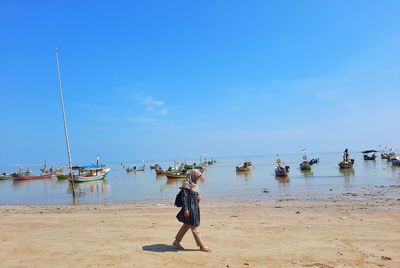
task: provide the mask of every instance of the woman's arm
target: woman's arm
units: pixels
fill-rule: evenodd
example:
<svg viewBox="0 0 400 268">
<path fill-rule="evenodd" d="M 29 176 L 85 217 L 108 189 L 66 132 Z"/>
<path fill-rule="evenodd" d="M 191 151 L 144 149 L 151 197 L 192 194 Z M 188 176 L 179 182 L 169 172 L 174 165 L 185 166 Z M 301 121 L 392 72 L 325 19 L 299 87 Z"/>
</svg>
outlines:
<svg viewBox="0 0 400 268">
<path fill-rule="evenodd" d="M 189 190 L 185 188 L 183 188 L 182 191 L 182 202 L 183 214 L 185 218 L 188 218 L 190 216 L 189 209 Z"/>
</svg>

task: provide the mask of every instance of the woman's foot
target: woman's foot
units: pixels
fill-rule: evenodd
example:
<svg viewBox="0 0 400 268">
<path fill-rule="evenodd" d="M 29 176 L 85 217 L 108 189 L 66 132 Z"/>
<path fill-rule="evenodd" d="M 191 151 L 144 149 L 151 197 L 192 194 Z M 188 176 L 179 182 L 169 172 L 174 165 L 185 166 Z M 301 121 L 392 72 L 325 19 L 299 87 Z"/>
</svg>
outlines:
<svg viewBox="0 0 400 268">
<path fill-rule="evenodd" d="M 180 244 L 180 243 L 175 241 L 171 244 L 173 245 L 175 249 L 181 250 L 185 250 L 184 249 Z"/>
<path fill-rule="evenodd" d="M 200 246 L 199 250 L 205 252 L 211 252 L 212 250 L 206 246 L 202 245 L 203 246 Z"/>
</svg>

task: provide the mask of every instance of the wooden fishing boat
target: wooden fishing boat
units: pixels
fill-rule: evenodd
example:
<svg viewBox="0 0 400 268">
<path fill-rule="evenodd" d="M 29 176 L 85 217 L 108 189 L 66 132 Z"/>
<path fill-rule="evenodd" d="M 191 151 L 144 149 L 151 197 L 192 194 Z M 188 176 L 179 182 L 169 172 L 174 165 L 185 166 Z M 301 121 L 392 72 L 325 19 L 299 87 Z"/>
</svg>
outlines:
<svg viewBox="0 0 400 268">
<path fill-rule="evenodd" d="M 236 167 L 236 172 L 244 172 L 252 170 L 253 166 L 251 162 L 249 161 L 248 161 L 244 162 L 244 163 L 237 166 Z"/>
<path fill-rule="evenodd" d="M 185 164 L 183 165 L 182 168 L 187 170 L 192 169 L 204 170 L 205 169 L 207 165 L 206 164 L 202 164 L 198 165 L 195 163 L 191 165 Z"/>
<path fill-rule="evenodd" d="M 158 164 L 154 164 L 156 165 L 150 165 L 150 169 L 156 169 L 160 167 Z"/>
<path fill-rule="evenodd" d="M 0 174 L 0 180 L 3 180 L 12 179 L 12 174 L 5 173 L 1 173 L 3 174 Z"/>
<path fill-rule="evenodd" d="M 363 156 L 364 161 L 365 160 L 375 160 L 376 159 L 376 155 L 374 154 L 371 155 L 365 154 Z"/>
<path fill-rule="evenodd" d="M 340 169 L 348 169 L 353 168 L 354 163 L 354 159 L 350 159 L 350 161 L 343 161 L 338 164 Z"/>
<path fill-rule="evenodd" d="M 41 169 L 42 171 L 40 175 L 31 175 L 31 171 L 27 172 L 16 173 L 12 174 L 13 181 L 14 180 L 31 180 L 44 179 L 48 179 L 52 178 L 58 174 L 59 174 L 64 171 L 64 167 L 63 167 L 59 169 L 55 171 L 54 172 L 51 168 L 51 171 L 46 169 L 47 168 Z"/>
<path fill-rule="evenodd" d="M 391 157 L 390 161 L 392 164 L 392 166 L 400 166 L 400 156 L 395 156 L 397 157 Z"/>
<path fill-rule="evenodd" d="M 52 174 L 35 175 L 26 175 L 12 174 L 13 181 L 14 180 L 30 180 L 45 179 L 49 179 L 54 177 L 54 173 L 50 173 Z"/>
<path fill-rule="evenodd" d="M 144 165 L 140 167 L 133 166 L 133 167 L 122 165 L 124 164 L 121 164 L 122 166 L 126 171 L 127 172 L 129 173 L 130 172 L 144 171 L 146 166 Z"/>
<path fill-rule="evenodd" d="M 155 171 L 155 173 L 158 175 L 165 175 L 166 172 L 163 170 L 161 169 L 163 168 L 158 167 L 160 168 L 156 168 Z"/>
<path fill-rule="evenodd" d="M 275 176 L 278 177 L 287 177 L 289 173 L 289 166 L 281 167 L 283 166 L 276 166 L 275 169 Z"/>
<path fill-rule="evenodd" d="M 390 152 L 388 153 L 382 152 L 381 155 L 381 159 L 389 159 L 394 156 L 395 156 L 395 153 L 394 152 Z"/>
<path fill-rule="evenodd" d="M 290 167 L 286 165 L 287 166 L 283 166 L 284 163 L 278 158 L 276 161 L 276 164 L 274 172 L 276 177 L 286 177 L 288 176 Z"/>
<path fill-rule="evenodd" d="M 301 163 L 300 164 L 300 170 L 305 171 L 309 171 L 311 170 L 311 166 L 308 161 L 304 160 L 306 161 L 304 161 Z"/>
<path fill-rule="evenodd" d="M 173 171 L 165 172 L 165 174 L 167 177 L 167 179 L 177 179 L 186 178 L 186 171 L 184 170 L 180 171 Z"/>
<path fill-rule="evenodd" d="M 83 182 L 87 182 L 94 181 L 103 180 L 111 169 L 109 168 L 101 167 L 103 168 L 98 168 L 84 169 L 83 171 L 76 175 L 75 173 L 73 176 L 74 182 L 80 183 Z"/>
<path fill-rule="evenodd" d="M 68 179 L 69 175 L 63 174 L 60 174 L 56 175 L 57 179 L 60 180 L 64 180 Z"/>
</svg>

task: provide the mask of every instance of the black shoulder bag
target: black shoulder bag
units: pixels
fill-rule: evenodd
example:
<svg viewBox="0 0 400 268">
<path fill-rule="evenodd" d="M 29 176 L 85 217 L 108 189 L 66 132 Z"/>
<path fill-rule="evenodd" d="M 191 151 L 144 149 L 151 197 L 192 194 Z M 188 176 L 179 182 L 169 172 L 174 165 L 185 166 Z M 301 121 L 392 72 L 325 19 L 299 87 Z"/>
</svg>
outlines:
<svg viewBox="0 0 400 268">
<path fill-rule="evenodd" d="M 183 190 L 180 186 L 180 190 L 179 192 L 176 196 L 174 206 L 178 207 L 182 207 L 183 203 L 182 205 L 182 192 Z"/>
</svg>

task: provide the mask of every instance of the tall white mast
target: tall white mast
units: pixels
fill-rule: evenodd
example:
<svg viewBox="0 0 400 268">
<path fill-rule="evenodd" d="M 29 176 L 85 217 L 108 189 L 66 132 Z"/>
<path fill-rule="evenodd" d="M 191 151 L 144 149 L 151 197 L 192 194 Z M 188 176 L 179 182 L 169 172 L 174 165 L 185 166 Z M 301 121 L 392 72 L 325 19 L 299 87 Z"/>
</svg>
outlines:
<svg viewBox="0 0 400 268">
<path fill-rule="evenodd" d="M 62 91 L 62 85 L 60 76 L 60 72 L 58 54 L 58 48 L 56 48 L 56 56 L 57 68 L 59 87 L 59 96 L 60 94 L 62 112 L 64 125 L 65 138 L 67 150 L 68 158 L 70 173 L 70 181 L 72 185 L 72 190 L 73 196 L 75 199 L 75 193 L 74 182 L 72 165 L 70 149 L 68 134 L 67 124 L 66 120 L 66 116 L 64 107 L 64 103 Z"/>
</svg>

